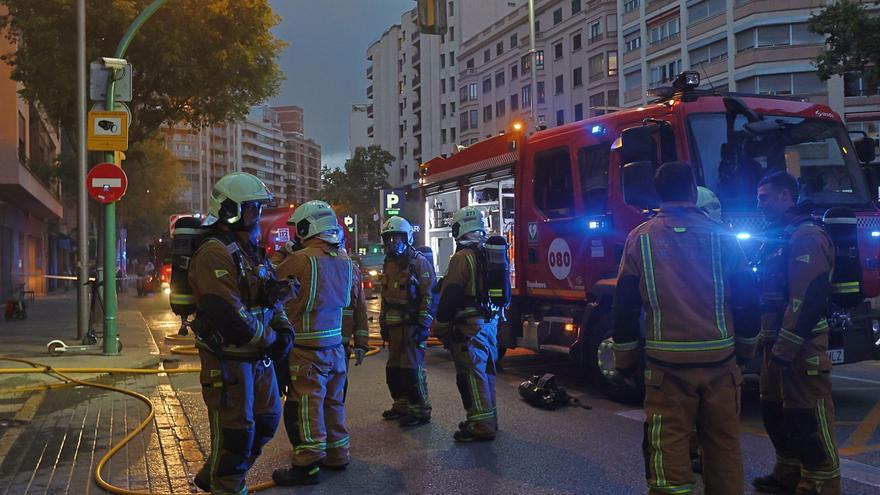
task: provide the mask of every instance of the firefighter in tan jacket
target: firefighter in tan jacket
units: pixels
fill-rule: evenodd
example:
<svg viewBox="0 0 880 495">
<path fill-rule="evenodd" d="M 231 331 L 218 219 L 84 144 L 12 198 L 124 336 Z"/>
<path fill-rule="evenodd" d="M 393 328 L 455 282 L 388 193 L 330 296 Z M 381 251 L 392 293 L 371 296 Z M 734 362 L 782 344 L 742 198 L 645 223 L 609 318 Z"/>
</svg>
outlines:
<svg viewBox="0 0 880 495">
<path fill-rule="evenodd" d="M 743 379 L 737 361 L 745 362 L 754 355 L 758 329 L 758 305 L 754 281 L 744 255 L 730 229 L 716 223 L 694 205 L 697 194 L 691 168 L 687 163 L 673 162 L 660 166 L 655 177 L 656 188 L 663 202 L 659 214 L 633 230 L 628 236 L 620 266 L 613 308 L 615 365 L 623 376 L 637 373 L 643 352 L 645 356 L 645 435 L 644 450 L 649 494 L 693 493 L 694 482 L 689 453 L 689 435 L 696 428 L 703 450 L 703 478 L 707 493 L 741 495 L 745 488 L 739 436 L 740 387 Z M 640 333 L 640 316 L 643 309 L 646 316 L 644 338 Z"/>
<path fill-rule="evenodd" d="M 201 363 L 200 381 L 209 416 L 212 442 L 210 459 L 196 476 L 195 483 L 200 489 L 217 493 L 247 493 L 245 476 L 265 445 L 274 435 L 281 413 L 281 408 L 272 359 L 285 356 L 293 344 L 293 328 L 282 309 L 283 297 L 276 297 L 270 279 L 272 273 L 264 254 L 255 241 L 259 234 L 258 225 L 262 205 L 271 200 L 271 194 L 259 179 L 247 173 L 233 173 L 221 178 L 214 187 L 210 203 L 210 215 L 206 221 L 213 229 L 192 257 L 188 277 L 197 304 L 197 317 L 193 327 L 197 336 L 196 345 Z"/>
<path fill-rule="evenodd" d="M 447 272 L 443 280 L 435 329 L 435 333 L 452 354 L 456 370 L 456 381 L 466 413 L 466 420 L 459 424 L 459 430 L 452 435 L 457 442 L 494 440 L 498 428 L 495 390 L 497 354 L 497 333 L 498 315 L 484 312 L 477 293 L 479 271 L 477 245 L 484 239 L 487 228 L 481 210 L 468 206 L 456 212 L 452 220 L 452 231 L 457 243 L 457 250 L 450 260 Z"/>
<path fill-rule="evenodd" d="M 355 366 L 361 365 L 369 346 L 369 332 L 366 300 L 361 280 L 361 273 L 359 264 L 353 261 L 352 279 L 350 305 L 343 310 L 342 317 L 342 335 L 346 359 L 346 364 L 352 348 L 352 338 L 354 343 L 353 351 L 355 355 Z M 340 231 L 340 245 L 344 247 L 344 235 Z"/>
<path fill-rule="evenodd" d="M 351 304 L 353 265 L 346 251 L 340 247 L 339 228 L 335 214 L 328 204 L 322 201 L 309 201 L 298 207 L 287 222 L 293 226 L 302 248 L 291 253 L 277 268 L 279 277 L 297 277 L 301 282 L 301 297 L 288 303 L 286 307 L 290 319 L 298 326 L 297 345 L 289 355 L 290 383 L 284 407 L 284 421 L 293 449 L 292 468 L 275 470 L 273 480 L 279 485 L 302 485 L 318 483 L 320 466 L 342 470 L 349 462 L 349 438 L 345 423 L 345 413 L 343 401 L 346 367 L 342 336 L 342 311 Z"/>
<path fill-rule="evenodd" d="M 383 339 L 389 343 L 389 355 L 386 367 L 386 380 L 393 402 L 392 407 L 381 414 L 385 420 L 398 420 L 401 426 L 417 426 L 430 422 L 431 406 L 428 396 L 425 365 L 426 342 L 434 316 L 431 309 L 432 294 L 435 278 L 433 267 L 429 261 L 412 246 L 412 227 L 406 219 L 394 215 L 386 221 L 381 231 L 386 253 L 381 294 L 380 327 Z"/>
<path fill-rule="evenodd" d="M 757 266 L 760 284 L 762 313 L 761 344 L 763 351 L 760 387 L 764 424 L 776 450 L 776 462 L 772 473 L 752 480 L 752 484 L 764 493 L 841 494 L 839 461 L 834 435 L 834 410 L 831 392 L 831 363 L 828 354 L 829 327 L 825 316 L 830 313 L 829 300 L 832 292 L 831 275 L 834 268 L 834 246 L 828 234 L 811 220 L 812 203 L 797 204 L 798 188 L 796 179 L 785 172 L 777 172 L 758 183 L 758 205 L 772 225 Z"/>
</svg>

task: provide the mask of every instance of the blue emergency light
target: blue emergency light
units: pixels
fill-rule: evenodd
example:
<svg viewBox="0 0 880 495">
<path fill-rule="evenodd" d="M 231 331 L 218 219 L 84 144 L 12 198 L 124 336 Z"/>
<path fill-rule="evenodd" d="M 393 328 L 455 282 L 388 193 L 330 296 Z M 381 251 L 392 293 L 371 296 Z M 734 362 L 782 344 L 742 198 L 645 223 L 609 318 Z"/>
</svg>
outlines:
<svg viewBox="0 0 880 495">
<path fill-rule="evenodd" d="M 596 124 L 598 125 L 593 125 L 591 128 L 591 134 L 595 136 L 602 135 L 604 135 L 605 131 L 605 130 L 604 126 L 600 125 Z"/>
<path fill-rule="evenodd" d="M 747 240 L 751 238 L 751 234 L 747 232 L 740 232 L 736 234 L 736 238 L 739 240 Z"/>
<path fill-rule="evenodd" d="M 876 237 L 880 237 L 880 231 L 872 231 L 871 233 L 871 237 L 878 238 Z"/>
</svg>

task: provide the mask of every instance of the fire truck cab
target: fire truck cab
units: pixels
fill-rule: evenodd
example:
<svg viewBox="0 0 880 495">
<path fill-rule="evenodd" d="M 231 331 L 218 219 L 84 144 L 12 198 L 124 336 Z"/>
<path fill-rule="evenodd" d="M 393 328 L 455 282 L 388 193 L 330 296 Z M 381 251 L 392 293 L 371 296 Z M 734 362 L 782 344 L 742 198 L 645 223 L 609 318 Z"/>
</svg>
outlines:
<svg viewBox="0 0 880 495">
<path fill-rule="evenodd" d="M 725 218 L 749 257 L 756 253 L 766 223 L 756 207 L 756 185 L 761 176 L 784 169 L 799 178 L 804 197 L 816 203 L 819 216 L 832 205 L 853 208 L 858 218 L 858 240 L 866 301 L 854 311 L 832 315 L 831 360 L 840 364 L 880 358 L 880 314 L 870 299 L 880 295 L 880 215 L 868 184 L 859 164 L 873 161 L 874 142 L 863 139 L 853 144 L 839 116 L 827 106 L 793 99 L 698 90 L 699 74 L 683 73 L 672 88 L 660 89 L 653 104 L 584 120 L 527 135 L 521 124 L 501 135 L 483 140 L 449 157 L 436 157 L 420 168 L 425 214 L 424 242 L 434 250 L 437 273 L 444 273 L 455 246 L 448 226 L 452 213 L 469 204 L 484 210 L 492 234 L 507 236 L 510 246 L 513 302 L 500 329 L 499 346 L 520 347 L 569 355 L 609 394 L 623 398 L 633 393 L 614 379 L 611 311 L 618 267 L 627 233 L 654 214 L 659 204 L 653 189 L 653 174 L 662 163 L 682 160 L 691 164 L 698 184 L 714 191 L 722 202 Z"/>
</svg>

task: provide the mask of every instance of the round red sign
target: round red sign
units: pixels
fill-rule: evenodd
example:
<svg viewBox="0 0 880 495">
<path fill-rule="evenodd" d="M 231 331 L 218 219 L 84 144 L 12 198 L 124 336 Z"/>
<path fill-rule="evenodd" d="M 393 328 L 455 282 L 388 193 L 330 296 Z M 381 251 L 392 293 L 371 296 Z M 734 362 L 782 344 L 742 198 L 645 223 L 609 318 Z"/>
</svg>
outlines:
<svg viewBox="0 0 880 495">
<path fill-rule="evenodd" d="M 87 175 L 86 183 L 88 192 L 91 197 L 100 203 L 107 204 L 117 201 L 124 196 L 127 189 L 127 177 L 122 168 L 110 163 L 100 163 L 92 168 Z"/>
</svg>

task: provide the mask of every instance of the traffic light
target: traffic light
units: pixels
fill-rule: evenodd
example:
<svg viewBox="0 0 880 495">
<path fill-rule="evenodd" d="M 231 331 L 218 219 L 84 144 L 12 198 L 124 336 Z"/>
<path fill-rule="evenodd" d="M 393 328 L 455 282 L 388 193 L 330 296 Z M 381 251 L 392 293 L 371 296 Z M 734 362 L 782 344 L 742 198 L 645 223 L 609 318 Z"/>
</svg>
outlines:
<svg viewBox="0 0 880 495">
<path fill-rule="evenodd" d="M 438 35 L 445 34 L 448 26 L 447 15 L 446 0 L 417 0 L 418 6 L 418 17 L 419 31 L 424 34 Z"/>
</svg>

